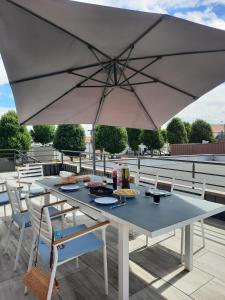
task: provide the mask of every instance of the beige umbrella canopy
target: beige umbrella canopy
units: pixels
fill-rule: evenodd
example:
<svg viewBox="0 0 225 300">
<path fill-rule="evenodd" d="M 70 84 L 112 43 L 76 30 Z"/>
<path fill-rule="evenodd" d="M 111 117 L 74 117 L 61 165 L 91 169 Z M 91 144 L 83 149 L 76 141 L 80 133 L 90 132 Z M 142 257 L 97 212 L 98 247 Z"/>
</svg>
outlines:
<svg viewBox="0 0 225 300">
<path fill-rule="evenodd" d="M 86 123 L 124 126 L 151 129 L 159 127 L 185 107 L 216 86 L 225 81 L 225 32 L 166 15 L 140 12 L 88 4 L 65 0 L 0 0 L 0 50 L 14 95 L 17 109 L 21 123 L 28 124 L 51 124 Z"/>
</svg>

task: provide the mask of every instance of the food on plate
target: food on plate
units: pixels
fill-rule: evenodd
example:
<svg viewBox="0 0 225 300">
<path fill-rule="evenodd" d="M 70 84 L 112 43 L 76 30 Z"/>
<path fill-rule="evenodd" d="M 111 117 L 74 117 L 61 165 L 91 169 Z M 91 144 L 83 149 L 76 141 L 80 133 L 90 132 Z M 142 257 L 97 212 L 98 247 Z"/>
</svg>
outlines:
<svg viewBox="0 0 225 300">
<path fill-rule="evenodd" d="M 114 193 L 120 196 L 135 196 L 139 194 L 139 191 L 134 189 L 119 189 L 115 191 L 114 192 Z"/>
<path fill-rule="evenodd" d="M 86 185 L 89 187 L 99 187 L 104 186 L 107 184 L 103 182 L 90 182 Z"/>
<path fill-rule="evenodd" d="M 57 182 L 56 186 L 57 185 L 59 185 L 72 184 L 82 182 L 89 182 L 91 180 L 89 176 L 79 177 L 81 176 L 70 176 L 62 178 Z"/>
</svg>

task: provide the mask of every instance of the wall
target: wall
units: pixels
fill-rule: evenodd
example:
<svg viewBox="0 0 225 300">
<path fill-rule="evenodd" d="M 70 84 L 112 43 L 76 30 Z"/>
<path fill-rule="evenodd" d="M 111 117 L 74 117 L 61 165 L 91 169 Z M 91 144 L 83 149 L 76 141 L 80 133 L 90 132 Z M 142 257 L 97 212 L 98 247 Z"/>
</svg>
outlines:
<svg viewBox="0 0 225 300">
<path fill-rule="evenodd" d="M 219 143 L 198 144 L 172 144 L 170 145 L 171 153 L 172 157 L 174 155 L 186 155 L 205 154 L 225 154 L 225 142 L 221 142 Z"/>
</svg>

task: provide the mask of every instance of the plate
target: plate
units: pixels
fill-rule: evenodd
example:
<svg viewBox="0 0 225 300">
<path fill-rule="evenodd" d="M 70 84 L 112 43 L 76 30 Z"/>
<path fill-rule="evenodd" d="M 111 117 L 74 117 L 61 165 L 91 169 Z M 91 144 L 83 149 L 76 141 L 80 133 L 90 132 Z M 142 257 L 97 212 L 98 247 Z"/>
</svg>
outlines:
<svg viewBox="0 0 225 300">
<path fill-rule="evenodd" d="M 62 189 L 60 190 L 67 191 L 74 191 L 79 190 L 80 186 L 72 184 L 68 185 L 66 185 L 59 187 Z"/>
<path fill-rule="evenodd" d="M 111 197 L 99 197 L 98 199 L 97 197 L 94 201 L 95 203 L 103 205 L 107 205 L 114 204 L 118 202 L 118 199 Z"/>
<path fill-rule="evenodd" d="M 119 196 L 128 197 L 134 197 L 138 195 L 139 195 L 140 192 L 138 190 L 134 189 L 118 189 L 114 191 L 114 195 L 115 194 Z"/>
</svg>

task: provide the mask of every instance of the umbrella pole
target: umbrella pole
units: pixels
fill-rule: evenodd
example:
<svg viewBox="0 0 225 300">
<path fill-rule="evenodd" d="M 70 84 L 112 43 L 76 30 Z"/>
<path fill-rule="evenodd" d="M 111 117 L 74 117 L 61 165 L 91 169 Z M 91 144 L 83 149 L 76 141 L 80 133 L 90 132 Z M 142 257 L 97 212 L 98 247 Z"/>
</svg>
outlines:
<svg viewBox="0 0 225 300">
<path fill-rule="evenodd" d="M 93 158 L 92 157 L 93 161 L 93 173 L 95 176 L 96 172 L 96 155 L 95 150 L 96 149 L 95 145 L 96 147 L 95 142 L 95 132 L 96 134 L 95 129 L 95 124 L 92 124 L 92 144 Z"/>
</svg>

